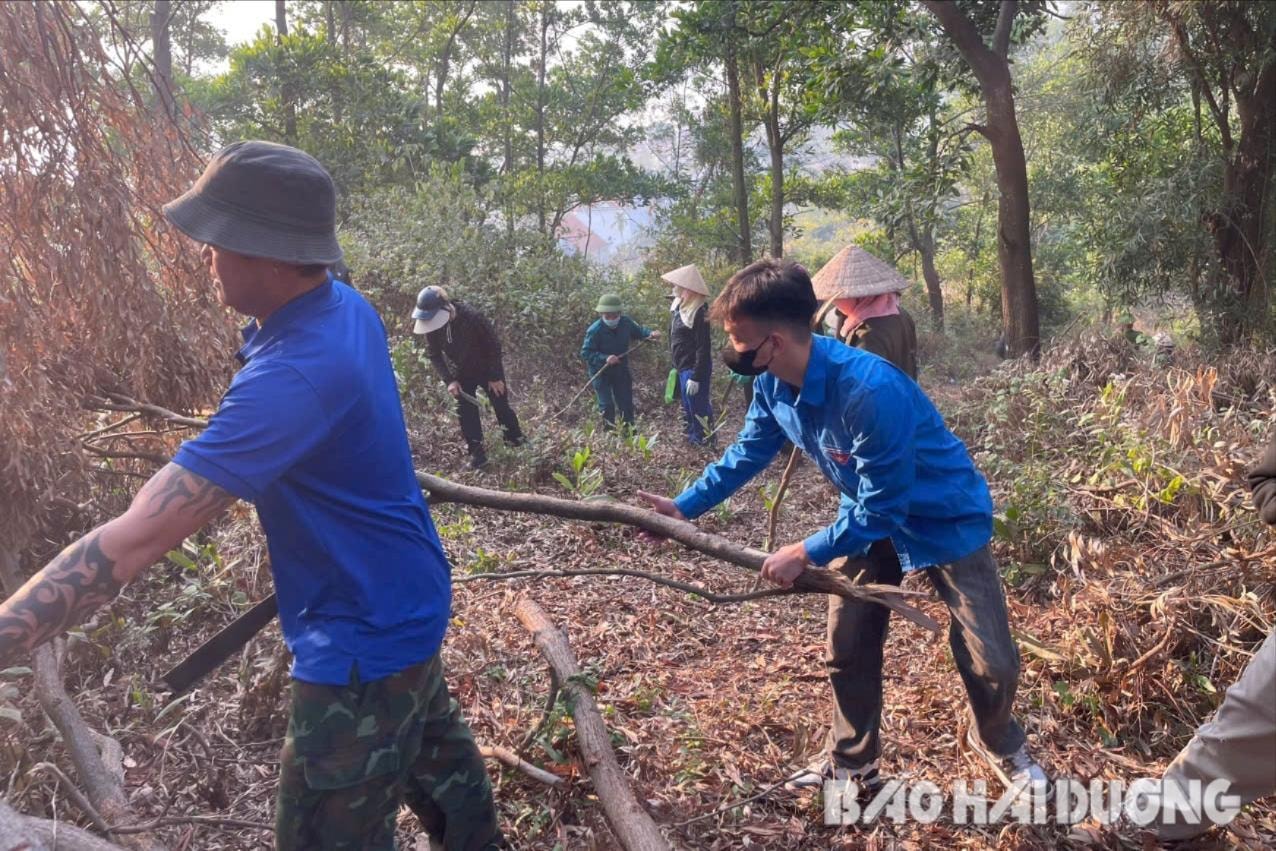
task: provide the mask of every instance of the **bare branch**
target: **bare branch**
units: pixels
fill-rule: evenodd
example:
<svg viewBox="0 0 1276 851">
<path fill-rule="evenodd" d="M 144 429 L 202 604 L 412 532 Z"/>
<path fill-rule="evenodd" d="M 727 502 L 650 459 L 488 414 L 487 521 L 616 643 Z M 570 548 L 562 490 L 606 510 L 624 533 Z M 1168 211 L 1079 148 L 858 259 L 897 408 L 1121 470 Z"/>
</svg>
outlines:
<svg viewBox="0 0 1276 851">
<path fill-rule="evenodd" d="M 493 759 L 533 779 L 551 786 L 560 786 L 564 782 L 562 778 L 523 759 L 508 749 L 500 746 L 484 745 L 479 745 L 479 752 L 485 759 Z"/>
<path fill-rule="evenodd" d="M 496 581 L 537 578 L 554 578 L 578 576 L 630 576 L 645 579 L 654 583 L 686 592 L 716 604 L 739 603 L 767 597 L 789 595 L 796 592 L 791 589 L 771 588 L 737 594 L 719 595 L 697 586 L 638 570 L 619 568 L 606 569 L 558 569 L 514 571 L 502 573 L 484 573 L 455 578 L 453 584 L 484 581 Z"/>
<path fill-rule="evenodd" d="M 768 555 L 763 551 L 739 545 L 723 537 L 704 532 L 690 522 L 667 517 L 648 510 L 607 499 L 579 502 L 531 493 L 510 493 L 463 485 L 418 471 L 416 478 L 432 502 L 454 502 L 516 512 L 545 514 L 579 520 L 619 523 L 637 527 L 748 570 L 759 572 Z M 926 596 L 889 586 L 854 584 L 837 570 L 811 568 L 798 575 L 793 587 L 796 591 L 829 594 L 884 605 L 917 625 L 937 633 L 940 625 L 923 612 L 903 602 L 902 597 Z"/>
<path fill-rule="evenodd" d="M 992 51 L 1003 59 L 1008 58 L 1009 47 L 1013 28 L 1013 22 L 1018 10 L 1018 3 L 1014 0 L 1002 0 L 992 41 Z"/>
</svg>

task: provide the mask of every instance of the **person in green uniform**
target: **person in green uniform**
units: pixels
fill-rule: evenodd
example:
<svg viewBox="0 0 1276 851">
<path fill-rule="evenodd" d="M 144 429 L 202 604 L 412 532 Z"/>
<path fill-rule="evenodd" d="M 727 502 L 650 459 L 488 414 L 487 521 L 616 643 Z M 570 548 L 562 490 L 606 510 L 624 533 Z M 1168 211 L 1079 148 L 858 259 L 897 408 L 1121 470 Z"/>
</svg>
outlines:
<svg viewBox="0 0 1276 851">
<path fill-rule="evenodd" d="M 634 345 L 645 339 L 658 340 L 660 333 L 640 325 L 622 312 L 622 302 L 617 294 L 603 294 L 595 308 L 600 317 L 587 329 L 579 356 L 586 363 L 596 395 L 599 409 L 607 428 L 614 428 L 617 413 L 624 424 L 632 425 L 634 418 L 632 379 L 628 356 Z"/>
</svg>

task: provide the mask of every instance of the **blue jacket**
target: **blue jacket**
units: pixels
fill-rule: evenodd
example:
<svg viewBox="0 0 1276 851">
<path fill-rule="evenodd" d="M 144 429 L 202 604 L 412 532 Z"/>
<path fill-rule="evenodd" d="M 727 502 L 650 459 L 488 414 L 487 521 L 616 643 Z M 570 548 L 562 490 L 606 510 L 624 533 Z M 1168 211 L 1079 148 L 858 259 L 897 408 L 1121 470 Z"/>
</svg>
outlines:
<svg viewBox="0 0 1276 851">
<path fill-rule="evenodd" d="M 987 485 L 961 441 L 947 429 L 939 413 L 917 384 L 885 360 L 830 338 L 816 337 L 800 393 L 768 373 L 756 378 L 754 400 L 735 444 L 674 502 L 687 517 L 696 518 L 731 495 L 769 464 L 787 438 L 804 451 L 842 494 L 836 521 L 804 540 L 809 558 L 818 565 L 841 556 L 862 556 L 873 542 L 890 537 L 905 571 L 953 562 L 985 546 L 992 534 L 992 504 Z"/>
<path fill-rule="evenodd" d="M 579 355 L 587 365 L 591 376 L 596 374 L 604 366 L 609 355 L 622 355 L 635 343 L 650 336 L 651 330 L 641 326 L 628 316 L 621 314 L 617 327 L 609 329 L 600 317 L 588 327 Z M 628 367 L 627 358 L 622 358 L 622 365 L 613 368 Z"/>
</svg>

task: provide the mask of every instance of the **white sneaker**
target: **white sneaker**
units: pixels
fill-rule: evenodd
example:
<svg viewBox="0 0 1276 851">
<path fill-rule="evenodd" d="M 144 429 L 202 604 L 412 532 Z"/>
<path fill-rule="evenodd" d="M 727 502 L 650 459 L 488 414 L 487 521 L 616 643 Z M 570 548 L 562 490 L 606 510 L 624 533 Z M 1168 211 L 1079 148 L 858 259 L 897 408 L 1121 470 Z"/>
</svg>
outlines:
<svg viewBox="0 0 1276 851">
<path fill-rule="evenodd" d="M 861 796 L 871 796 L 881 789 L 883 781 L 878 772 L 879 761 L 875 760 L 863 766 L 855 768 L 846 768 L 834 765 L 829 756 L 823 756 L 790 775 L 785 784 L 785 789 L 791 792 L 799 792 L 812 789 L 822 789 L 826 781 L 832 780 L 856 782 Z"/>
<path fill-rule="evenodd" d="M 981 741 L 973 725 L 967 731 L 966 741 L 969 747 L 987 763 L 1007 789 L 1017 789 L 1022 793 L 1027 792 L 1035 796 L 1042 794 L 1047 801 L 1053 794 L 1053 783 L 1044 769 L 1028 752 L 1026 744 L 1022 746 L 1012 754 L 1004 756 L 993 753 Z"/>
</svg>

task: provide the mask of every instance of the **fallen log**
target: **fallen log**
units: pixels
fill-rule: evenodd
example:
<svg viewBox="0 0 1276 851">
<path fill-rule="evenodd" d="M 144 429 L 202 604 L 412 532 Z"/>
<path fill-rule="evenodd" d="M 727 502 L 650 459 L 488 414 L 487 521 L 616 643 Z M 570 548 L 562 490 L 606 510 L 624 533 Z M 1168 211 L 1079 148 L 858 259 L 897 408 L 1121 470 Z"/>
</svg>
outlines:
<svg viewBox="0 0 1276 851">
<path fill-rule="evenodd" d="M 574 501 L 539 494 L 506 492 L 465 485 L 417 471 L 417 479 L 431 503 L 457 503 L 523 513 L 542 514 L 583 521 L 617 523 L 636 527 L 672 540 L 726 562 L 755 572 L 759 571 L 768 554 L 760 550 L 739 545 L 723 537 L 702 531 L 691 522 L 664 516 L 652 511 L 613 500 Z M 918 609 L 904 602 L 902 598 L 926 595 L 887 585 L 854 583 L 836 569 L 809 568 L 798 576 L 793 585 L 795 592 L 833 594 L 856 600 L 876 603 L 885 606 L 911 622 L 935 633 L 939 631 L 938 623 Z"/>
<path fill-rule="evenodd" d="M 0 799 L 0 849 L 7 851 L 18 848 L 22 851 L 125 851 L 122 847 L 102 839 L 82 829 L 70 824 L 22 814 L 12 809 L 5 800 Z"/>
<path fill-rule="evenodd" d="M 565 636 L 554 625 L 542 609 L 530 598 L 523 598 L 516 604 L 515 613 L 555 672 L 575 724 L 577 742 L 608 822 L 620 845 L 626 851 L 669 851 L 672 847 L 650 816 L 640 805 L 615 757 L 609 735 L 590 690 L 579 681 L 580 668 Z"/>
</svg>

